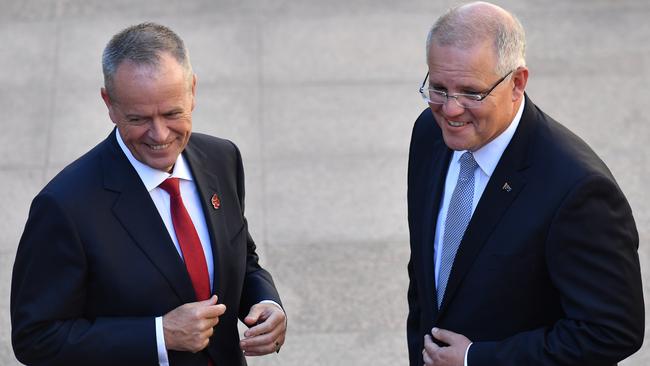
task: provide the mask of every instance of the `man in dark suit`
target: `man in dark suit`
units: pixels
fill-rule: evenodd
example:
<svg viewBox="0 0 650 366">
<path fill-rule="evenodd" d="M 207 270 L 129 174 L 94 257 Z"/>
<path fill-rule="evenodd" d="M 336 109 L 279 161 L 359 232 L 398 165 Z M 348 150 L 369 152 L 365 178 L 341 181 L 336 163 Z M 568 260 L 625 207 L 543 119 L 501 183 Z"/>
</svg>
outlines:
<svg viewBox="0 0 650 366">
<path fill-rule="evenodd" d="M 525 40 L 523 28 L 513 15 L 492 4 L 480 2 L 456 7 L 440 18 L 431 29 L 427 43 L 428 76 L 420 89 L 430 108 L 424 111 L 415 123 L 411 141 L 408 180 L 408 205 L 411 253 L 408 269 L 409 277 L 407 335 L 411 365 L 462 366 L 533 365 L 613 365 L 640 348 L 644 333 L 644 307 L 638 255 L 638 236 L 631 209 L 607 167 L 583 141 L 538 109 L 524 92 L 529 74 L 524 60 Z"/>
<path fill-rule="evenodd" d="M 59 173 L 34 199 L 16 257 L 11 292 L 12 343 L 18 360 L 31 365 L 246 365 L 244 355 L 260 355 L 278 351 L 285 339 L 286 319 L 270 274 L 258 264 L 258 257 L 244 217 L 244 177 L 240 153 L 233 142 L 191 132 L 191 115 L 195 102 L 196 82 L 183 41 L 170 29 L 150 22 L 128 28 L 113 37 L 106 47 L 102 60 L 105 80 L 101 93 L 116 128 L 104 141 Z M 238 317 L 250 327 L 240 342 L 237 325 Z"/>
</svg>

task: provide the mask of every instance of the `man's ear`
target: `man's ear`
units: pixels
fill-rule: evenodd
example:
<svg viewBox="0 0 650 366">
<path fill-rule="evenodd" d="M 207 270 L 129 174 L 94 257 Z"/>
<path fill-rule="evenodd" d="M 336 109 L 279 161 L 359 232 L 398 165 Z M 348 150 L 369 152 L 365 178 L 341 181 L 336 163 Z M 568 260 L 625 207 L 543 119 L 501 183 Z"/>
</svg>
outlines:
<svg viewBox="0 0 650 366">
<path fill-rule="evenodd" d="M 117 124 L 116 115 L 115 117 L 114 109 L 114 105 L 108 93 L 104 87 L 100 88 L 100 93 L 101 97 L 105 104 L 108 110 L 110 119 L 114 122 L 113 123 Z"/>
<path fill-rule="evenodd" d="M 514 71 L 512 75 L 513 85 L 512 101 L 514 102 L 518 100 L 524 96 L 524 92 L 526 87 L 529 73 L 527 67 L 521 66 Z"/>
<path fill-rule="evenodd" d="M 197 77 L 196 74 L 193 74 L 192 76 L 191 87 L 192 99 L 192 103 L 191 110 L 193 111 L 195 106 L 196 90 L 197 81 Z"/>
</svg>

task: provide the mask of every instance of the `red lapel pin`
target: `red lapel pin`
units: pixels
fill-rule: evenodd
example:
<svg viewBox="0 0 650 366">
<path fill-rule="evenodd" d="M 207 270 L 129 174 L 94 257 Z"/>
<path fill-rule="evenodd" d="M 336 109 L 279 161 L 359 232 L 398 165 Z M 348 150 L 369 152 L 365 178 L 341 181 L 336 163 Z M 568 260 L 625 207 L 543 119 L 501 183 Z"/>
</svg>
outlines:
<svg viewBox="0 0 650 366">
<path fill-rule="evenodd" d="M 220 208 L 220 204 L 221 204 L 220 200 L 216 193 L 214 193 L 211 198 L 211 202 L 214 209 L 216 210 Z"/>
</svg>

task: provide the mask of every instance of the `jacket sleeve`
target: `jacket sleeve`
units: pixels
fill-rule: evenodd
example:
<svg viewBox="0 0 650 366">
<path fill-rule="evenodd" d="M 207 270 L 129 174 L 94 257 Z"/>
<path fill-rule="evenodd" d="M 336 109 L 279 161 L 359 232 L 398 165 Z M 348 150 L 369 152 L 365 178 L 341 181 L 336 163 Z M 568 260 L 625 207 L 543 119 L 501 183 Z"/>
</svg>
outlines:
<svg viewBox="0 0 650 366">
<path fill-rule="evenodd" d="M 236 145 L 231 143 L 235 151 L 236 159 L 236 167 L 237 191 L 243 222 L 243 226 L 241 230 L 240 235 L 244 236 L 246 241 L 246 270 L 240 303 L 239 316 L 240 319 L 245 318 L 252 306 L 264 300 L 271 300 L 282 306 L 280 298 L 270 273 L 259 265 L 259 258 L 256 252 L 256 246 L 254 241 L 248 230 L 248 225 L 245 216 L 245 180 L 242 160 L 240 152 Z"/>
<path fill-rule="evenodd" d="M 18 360 L 29 365 L 68 365 L 81 364 L 106 365 L 154 365 L 158 363 L 157 356 L 154 317 L 104 317 L 92 318 L 85 316 L 84 310 L 86 301 L 86 282 L 93 269 L 88 266 L 83 244 L 80 239 L 75 224 L 54 194 L 42 192 L 33 201 L 27 223 L 19 244 L 13 271 L 10 307 L 12 326 L 12 344 Z"/>
<path fill-rule="evenodd" d="M 546 260 L 551 280 L 559 294 L 564 317 L 551 326 L 520 333 L 501 341 L 489 342 L 476 342 L 470 347 L 467 366 L 510 365 L 546 366 L 563 365 L 612 365 L 637 351 L 643 342 L 644 330 L 644 307 L 638 253 L 638 235 L 630 207 L 616 183 L 610 177 L 594 174 L 582 179 L 569 191 L 555 215 L 546 239 Z"/>
</svg>

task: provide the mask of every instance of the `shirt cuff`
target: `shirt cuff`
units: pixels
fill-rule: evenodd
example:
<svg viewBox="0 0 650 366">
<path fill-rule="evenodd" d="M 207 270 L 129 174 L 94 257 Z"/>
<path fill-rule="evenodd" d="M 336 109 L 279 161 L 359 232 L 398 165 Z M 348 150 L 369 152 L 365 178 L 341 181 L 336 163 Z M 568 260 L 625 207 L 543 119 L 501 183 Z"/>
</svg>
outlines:
<svg viewBox="0 0 650 366">
<path fill-rule="evenodd" d="M 159 366 L 169 366 L 168 356 L 164 338 L 163 321 L 162 316 L 155 318 L 156 334 L 158 356 Z"/>
<path fill-rule="evenodd" d="M 276 305 L 284 314 L 284 309 L 276 302 L 272 300 L 263 300 L 259 302 L 262 303 L 268 303 Z"/>
<path fill-rule="evenodd" d="M 465 353 L 464 362 L 464 366 L 468 366 L 468 356 L 469 350 L 472 344 L 473 343 L 470 343 L 467 348 Z"/>
</svg>

